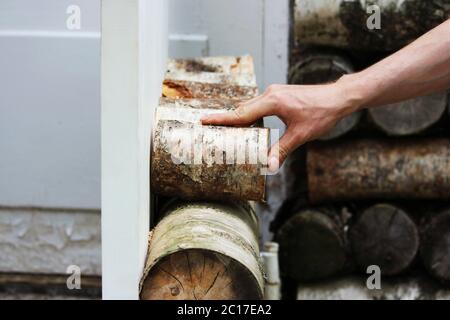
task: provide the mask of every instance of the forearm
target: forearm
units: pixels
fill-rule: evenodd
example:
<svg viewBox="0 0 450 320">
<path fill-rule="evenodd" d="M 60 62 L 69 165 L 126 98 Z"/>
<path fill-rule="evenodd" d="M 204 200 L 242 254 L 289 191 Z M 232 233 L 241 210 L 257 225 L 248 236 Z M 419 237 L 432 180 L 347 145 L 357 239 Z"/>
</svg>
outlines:
<svg viewBox="0 0 450 320">
<path fill-rule="evenodd" d="M 343 86 L 348 97 L 357 108 L 383 105 L 443 90 L 450 88 L 450 20 L 447 21 L 429 32 L 406 47 L 376 64 L 360 72 L 343 77 L 337 82 Z"/>
</svg>

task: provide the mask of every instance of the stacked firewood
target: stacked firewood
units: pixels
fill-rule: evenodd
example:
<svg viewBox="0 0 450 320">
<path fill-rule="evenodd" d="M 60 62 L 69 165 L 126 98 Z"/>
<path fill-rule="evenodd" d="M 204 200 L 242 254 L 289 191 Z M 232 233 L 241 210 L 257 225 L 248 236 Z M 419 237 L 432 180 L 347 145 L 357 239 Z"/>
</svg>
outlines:
<svg viewBox="0 0 450 320">
<path fill-rule="evenodd" d="M 327 280 L 334 276 L 366 273 L 368 266 L 379 266 L 382 278 L 410 274 L 427 274 L 445 286 L 450 283 L 450 109 L 448 91 L 352 114 L 338 123 L 336 127 L 316 142 L 309 143 L 298 150 L 288 160 L 284 169 L 291 178 L 288 182 L 289 194 L 271 227 L 280 246 L 280 267 L 285 278 L 301 284 Z M 294 5 L 294 45 L 291 56 L 290 84 L 315 84 L 333 81 L 344 75 L 364 68 L 403 46 L 450 17 L 450 3 L 446 1 L 369 1 L 319 1 L 297 0 Z M 367 16 L 366 6 L 376 4 L 381 7 L 381 30 L 368 30 L 366 23 Z"/>
<path fill-rule="evenodd" d="M 267 168 L 267 154 L 269 146 L 269 130 L 258 126 L 246 128 L 211 126 L 202 126 L 200 120 L 203 115 L 234 110 L 239 101 L 256 96 L 258 92 L 253 67 L 253 62 L 250 56 L 236 57 L 212 57 L 184 60 L 173 60 L 169 62 L 163 86 L 163 96 L 156 110 L 152 143 L 151 166 L 151 190 L 157 194 L 156 225 L 150 233 L 147 261 L 141 284 L 141 299 L 261 299 L 264 291 L 264 281 L 259 251 L 259 226 L 253 203 L 247 200 L 262 200 L 265 194 L 265 176 L 261 173 Z"/>
</svg>

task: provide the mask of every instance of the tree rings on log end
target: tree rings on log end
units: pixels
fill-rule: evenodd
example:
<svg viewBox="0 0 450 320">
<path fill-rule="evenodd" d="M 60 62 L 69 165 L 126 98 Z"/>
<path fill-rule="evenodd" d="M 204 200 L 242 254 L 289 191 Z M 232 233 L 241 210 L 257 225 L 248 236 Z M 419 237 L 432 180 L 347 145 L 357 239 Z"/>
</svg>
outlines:
<svg viewBox="0 0 450 320">
<path fill-rule="evenodd" d="M 445 111 L 447 104 L 447 92 L 441 92 L 430 95 L 380 107 L 370 108 L 368 112 L 371 119 L 381 130 L 390 135 L 394 135 L 398 136 L 415 134 L 425 130 L 434 124 L 439 121 Z"/>
<path fill-rule="evenodd" d="M 322 279 L 336 274 L 343 269 L 346 262 L 346 253 L 343 229 L 327 215 L 318 211 L 305 210 L 298 213 L 285 222 L 278 232 L 276 238 L 280 245 L 280 266 L 283 274 L 293 279 L 300 281 L 310 281 Z"/>
<path fill-rule="evenodd" d="M 258 241 L 258 220 L 253 207 L 245 202 L 226 203 L 222 202 L 195 202 L 171 201 L 162 210 L 163 217 L 150 233 L 147 260 L 143 276 L 140 283 L 141 299 L 261 299 L 264 291 L 263 271 L 260 261 Z"/>
<path fill-rule="evenodd" d="M 249 271 L 238 262 L 222 254 L 205 250 L 192 249 L 174 253 L 165 257 L 159 261 L 155 267 L 151 269 L 146 279 L 143 284 L 141 295 L 141 300 L 227 300 L 231 299 L 236 300 L 250 300 L 261 299 L 260 293 L 253 277 Z"/>
<path fill-rule="evenodd" d="M 408 268 L 413 261 L 419 248 L 419 236 L 417 228 L 406 212 L 394 206 L 387 204 L 377 204 L 365 210 L 350 229 L 349 235 L 353 256 L 358 266 L 365 272 L 368 266 L 373 265 L 379 266 L 382 275 L 396 275 Z"/>
<path fill-rule="evenodd" d="M 422 238 L 420 254 L 421 254 L 422 261 L 429 273 L 437 279 L 450 284 L 450 208 L 442 213 L 432 216 L 430 220 L 422 230 Z"/>
</svg>

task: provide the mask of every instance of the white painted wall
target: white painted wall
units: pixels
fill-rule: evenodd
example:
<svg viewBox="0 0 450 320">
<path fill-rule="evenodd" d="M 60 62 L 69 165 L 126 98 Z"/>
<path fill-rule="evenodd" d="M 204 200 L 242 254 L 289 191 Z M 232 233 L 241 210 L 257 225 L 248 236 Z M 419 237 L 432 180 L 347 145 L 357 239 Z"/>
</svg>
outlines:
<svg viewBox="0 0 450 320">
<path fill-rule="evenodd" d="M 27 206 L 73 208 L 100 208 L 100 35 L 99 30 L 100 0 L 1 0 L 0 5 L 0 176 L 0 206 Z M 73 3 L 81 7 L 81 31 L 66 30 L 67 7 Z"/>
<path fill-rule="evenodd" d="M 104 299 L 137 299 L 140 281 L 147 251 L 150 211 L 150 195 L 149 176 L 151 129 L 153 114 L 161 95 L 162 83 L 167 61 L 167 2 L 163 0 L 102 0 L 102 69 L 101 74 L 102 122 L 102 290 Z"/>
</svg>

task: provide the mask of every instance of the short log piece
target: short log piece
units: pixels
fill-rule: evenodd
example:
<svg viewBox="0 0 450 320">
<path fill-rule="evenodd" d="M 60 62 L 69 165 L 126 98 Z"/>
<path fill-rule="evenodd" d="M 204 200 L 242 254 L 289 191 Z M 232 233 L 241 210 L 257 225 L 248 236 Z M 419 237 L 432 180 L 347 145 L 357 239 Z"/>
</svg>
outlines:
<svg viewBox="0 0 450 320">
<path fill-rule="evenodd" d="M 283 275 L 298 281 L 305 282 L 323 279 L 334 275 L 343 270 L 347 260 L 347 251 L 344 230 L 343 226 L 338 223 L 328 215 L 317 210 L 309 209 L 305 209 L 295 214 L 283 224 L 276 234 L 276 239 L 280 246 L 279 256 L 280 258 L 280 267 Z"/>
<path fill-rule="evenodd" d="M 307 146 L 307 164 L 308 198 L 313 203 L 329 201 L 361 199 L 409 199 L 413 198 L 422 199 L 450 199 L 450 139 L 443 138 L 433 139 L 417 139 L 391 141 L 362 139 L 343 142 L 312 143 Z"/>
<path fill-rule="evenodd" d="M 147 261 L 141 284 L 140 298 L 144 300 L 163 299 L 175 300 L 244 299 L 261 299 L 263 295 L 264 282 L 262 268 L 259 261 L 258 236 L 258 220 L 252 208 L 244 203 L 195 202 L 191 203 L 177 202 L 168 206 L 163 214 L 164 216 L 151 233 Z"/>
<path fill-rule="evenodd" d="M 155 193 L 170 196 L 176 196 L 188 199 L 221 199 L 228 198 L 261 201 L 265 200 L 265 184 L 267 169 L 267 156 L 269 148 L 269 130 L 265 128 L 249 128 L 202 126 L 197 124 L 172 120 L 159 120 L 154 131 L 151 164 L 151 181 L 152 189 Z"/>
<path fill-rule="evenodd" d="M 372 1 L 356 0 L 296 0 L 294 8 L 294 39 L 297 44 L 303 46 L 328 46 L 366 51 L 389 51 L 398 50 L 428 31 L 446 20 L 450 17 L 450 6 L 447 0 L 404 0 L 376 0 Z M 378 29 L 376 18 L 378 12 L 381 24 Z M 377 4 L 376 8 L 370 7 Z"/>
<path fill-rule="evenodd" d="M 392 104 L 374 108 L 370 108 L 368 112 L 371 119 L 381 130 L 390 135 L 400 136 L 420 133 L 439 121 L 443 115 L 447 106 L 447 92 L 441 92 L 430 95 Z"/>
<path fill-rule="evenodd" d="M 390 204 L 377 204 L 364 210 L 355 223 L 350 227 L 349 234 L 349 239 L 352 251 L 352 256 L 362 272 L 366 272 L 368 266 L 375 265 L 379 267 L 382 275 L 397 275 L 404 271 L 411 265 L 415 258 L 419 247 L 419 234 L 418 229 L 415 223 L 405 211 L 400 208 Z"/>
<path fill-rule="evenodd" d="M 422 235 L 420 253 L 422 262 L 430 274 L 435 278 L 445 283 L 450 283 L 450 209 L 448 209 L 436 214 L 430 212 L 430 219 L 421 227 L 421 237 Z"/>
</svg>

